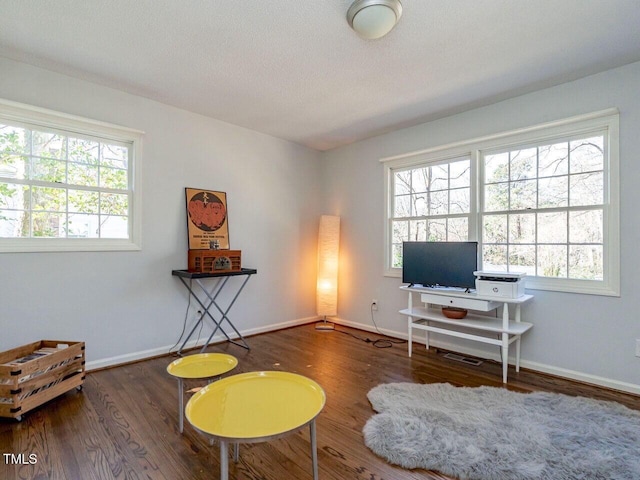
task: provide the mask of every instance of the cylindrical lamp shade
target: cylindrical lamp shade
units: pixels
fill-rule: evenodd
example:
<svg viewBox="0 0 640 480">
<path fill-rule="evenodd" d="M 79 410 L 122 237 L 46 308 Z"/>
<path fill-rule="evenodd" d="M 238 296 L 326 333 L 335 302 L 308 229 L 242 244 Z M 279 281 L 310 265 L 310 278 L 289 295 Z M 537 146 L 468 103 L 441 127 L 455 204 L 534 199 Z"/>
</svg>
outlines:
<svg viewBox="0 0 640 480">
<path fill-rule="evenodd" d="M 318 240 L 317 298 L 317 314 L 320 316 L 337 316 L 338 274 L 339 252 L 340 222 L 340 217 L 336 216 L 322 215 L 320 221 Z"/>
</svg>

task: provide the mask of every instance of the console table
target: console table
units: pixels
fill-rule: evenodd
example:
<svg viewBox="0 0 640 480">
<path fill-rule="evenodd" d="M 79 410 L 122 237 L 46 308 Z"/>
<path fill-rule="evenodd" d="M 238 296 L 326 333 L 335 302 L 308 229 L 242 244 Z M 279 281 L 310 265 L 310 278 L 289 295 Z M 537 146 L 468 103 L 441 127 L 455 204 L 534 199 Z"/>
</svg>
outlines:
<svg viewBox="0 0 640 480">
<path fill-rule="evenodd" d="M 214 329 L 202 348 L 201 353 L 207 348 L 213 337 L 220 330 L 228 341 L 244 348 L 251 349 L 244 338 L 229 319 L 227 314 L 235 302 L 251 276 L 257 273 L 257 269 L 242 268 L 238 271 L 205 273 L 193 272 L 186 270 L 172 270 L 172 275 L 178 277 L 189 292 L 203 309 L 199 318 L 177 352 L 179 356 L 188 341 L 194 333 L 197 327 L 203 323 L 206 316 L 214 323 Z M 227 284 L 229 279 L 235 276 L 245 276 L 244 280 L 240 285 L 232 299 L 224 310 L 218 303 L 218 298 L 221 292 Z M 231 339 L 222 326 L 222 322 L 226 320 L 242 343 L 237 342 Z M 214 284 L 210 290 L 200 281 L 204 279 L 215 279 Z M 210 308 L 215 306 L 221 316 L 218 322 L 210 311 Z M 193 279 L 200 288 L 201 294 L 200 297 L 191 285 Z M 189 279 L 188 283 L 185 279 Z"/>
<path fill-rule="evenodd" d="M 517 298 L 500 298 L 467 293 L 460 290 L 420 287 L 401 286 L 400 289 L 408 293 L 408 308 L 399 312 L 408 316 L 408 356 L 412 355 L 412 338 L 414 329 L 424 330 L 426 334 L 426 348 L 429 349 L 429 332 L 437 333 L 499 346 L 502 354 L 503 383 L 507 383 L 509 345 L 516 341 L 516 372 L 520 367 L 520 337 L 534 325 L 521 321 L 521 305 L 532 299 L 533 295 L 524 295 Z M 454 307 L 483 312 L 490 312 L 500 307 L 503 307 L 502 318 L 480 314 L 470 313 L 463 319 L 451 319 L 444 316 L 438 308 L 430 308 L 428 304 Z M 515 317 L 512 321 L 509 312 L 510 306 L 515 308 Z M 419 296 L 422 305 L 414 304 L 414 295 Z M 475 331 L 471 333 L 458 330 L 457 327 Z"/>
</svg>

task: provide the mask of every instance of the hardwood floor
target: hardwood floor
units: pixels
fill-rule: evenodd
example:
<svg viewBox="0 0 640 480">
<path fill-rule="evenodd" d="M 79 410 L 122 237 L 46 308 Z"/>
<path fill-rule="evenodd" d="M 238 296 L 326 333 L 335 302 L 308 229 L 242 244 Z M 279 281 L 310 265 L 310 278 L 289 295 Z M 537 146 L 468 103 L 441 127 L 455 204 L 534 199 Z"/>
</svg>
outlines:
<svg viewBox="0 0 640 480">
<path fill-rule="evenodd" d="M 145 479 L 187 480 L 219 478 L 219 448 L 192 429 L 186 420 L 184 435 L 178 433 L 177 410 L 177 382 L 166 373 L 166 367 L 173 357 L 166 356 L 119 367 L 88 373 L 82 392 L 70 392 L 27 414 L 22 423 L 0 418 L 0 479 L 58 479 L 62 480 Z M 399 469 L 376 457 L 363 443 L 362 427 L 373 413 L 366 396 L 367 392 L 377 384 L 392 382 L 447 382 L 460 386 L 501 386 L 501 365 L 487 361 L 476 367 L 443 358 L 442 354 L 415 344 L 413 358 L 407 358 L 406 343 L 396 344 L 391 348 L 377 348 L 352 336 L 376 339 L 379 335 L 338 326 L 339 332 L 318 332 L 312 324 L 250 337 L 250 352 L 229 343 L 214 345 L 208 350 L 229 353 L 238 357 L 239 364 L 234 373 L 262 370 L 279 370 L 300 373 L 317 381 L 326 391 L 328 403 L 316 422 L 320 480 L 433 480 L 449 478 L 434 472 Z M 241 447 L 239 464 L 230 463 L 230 478 L 241 480 L 312 479 L 308 429 L 278 440 Z M 640 411 L 639 397 L 526 371 L 517 373 L 510 368 L 508 389 L 525 392 L 542 390 L 616 401 Z M 185 389 L 201 386 L 204 382 L 186 382 Z"/>
</svg>

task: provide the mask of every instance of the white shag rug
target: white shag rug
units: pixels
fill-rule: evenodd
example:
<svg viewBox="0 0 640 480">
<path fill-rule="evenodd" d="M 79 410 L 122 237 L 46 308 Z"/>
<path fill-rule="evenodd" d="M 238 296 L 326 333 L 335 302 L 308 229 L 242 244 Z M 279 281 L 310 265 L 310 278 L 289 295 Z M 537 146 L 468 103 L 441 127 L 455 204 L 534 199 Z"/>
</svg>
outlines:
<svg viewBox="0 0 640 480">
<path fill-rule="evenodd" d="M 418 468 L 433 470 L 464 480 L 640 480 L 640 412 L 615 403 L 543 392 L 524 394 L 493 387 L 466 388 L 443 384 L 393 383 L 378 385 L 367 394 L 376 414 L 368 420 L 363 430 L 366 445 L 375 453 L 389 462 L 409 469 Z"/>
</svg>

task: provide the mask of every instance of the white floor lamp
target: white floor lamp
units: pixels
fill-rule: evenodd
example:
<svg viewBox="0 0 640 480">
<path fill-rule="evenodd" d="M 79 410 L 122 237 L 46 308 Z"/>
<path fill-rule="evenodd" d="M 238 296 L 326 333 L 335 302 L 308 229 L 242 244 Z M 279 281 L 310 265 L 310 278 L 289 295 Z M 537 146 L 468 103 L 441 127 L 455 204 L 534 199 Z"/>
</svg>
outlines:
<svg viewBox="0 0 640 480">
<path fill-rule="evenodd" d="M 337 315 L 338 275 L 339 253 L 340 221 L 340 216 L 321 215 L 318 239 L 317 297 L 317 315 L 324 317 L 323 321 L 316 324 L 316 330 L 334 330 L 334 324 L 327 322 L 327 316 L 333 316 Z"/>
</svg>

